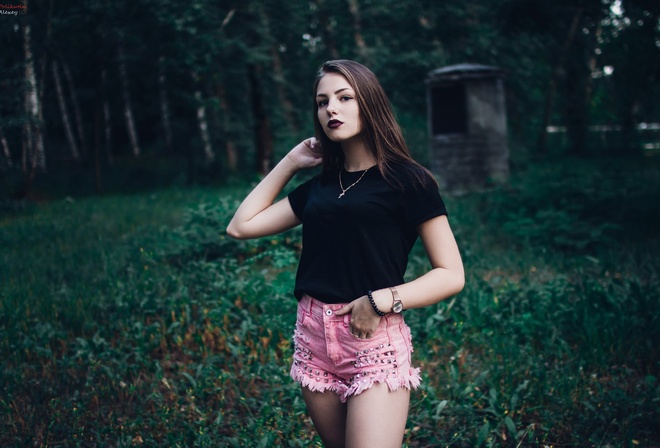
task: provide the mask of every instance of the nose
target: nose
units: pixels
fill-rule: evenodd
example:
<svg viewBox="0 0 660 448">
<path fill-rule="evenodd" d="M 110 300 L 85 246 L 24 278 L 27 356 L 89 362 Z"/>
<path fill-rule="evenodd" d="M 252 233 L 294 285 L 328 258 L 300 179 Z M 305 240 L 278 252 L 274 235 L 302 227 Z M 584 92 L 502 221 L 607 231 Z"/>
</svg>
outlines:
<svg viewBox="0 0 660 448">
<path fill-rule="evenodd" d="M 333 100 L 329 100 L 327 105 L 326 107 L 326 111 L 328 115 L 328 116 L 332 116 L 336 114 L 336 105 Z"/>
</svg>

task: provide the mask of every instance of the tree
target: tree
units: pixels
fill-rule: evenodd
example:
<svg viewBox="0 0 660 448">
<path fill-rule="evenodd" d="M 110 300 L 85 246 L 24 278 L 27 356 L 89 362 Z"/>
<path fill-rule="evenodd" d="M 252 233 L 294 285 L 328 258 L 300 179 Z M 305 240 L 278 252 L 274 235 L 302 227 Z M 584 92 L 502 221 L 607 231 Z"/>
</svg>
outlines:
<svg viewBox="0 0 660 448">
<path fill-rule="evenodd" d="M 133 112 L 133 106 L 131 98 L 129 78 L 127 73 L 125 52 L 124 54 L 124 45 L 120 42 L 117 47 L 117 68 L 121 83 L 120 83 L 123 102 L 123 109 L 126 126 L 132 149 L 134 156 L 139 156 L 141 152 Z"/>
<path fill-rule="evenodd" d="M 45 170 L 46 166 L 46 160 L 43 136 L 43 132 L 40 97 L 38 87 L 35 70 L 35 57 L 32 49 L 31 38 L 31 24 L 26 24 L 23 28 L 25 63 L 25 114 L 27 118 L 24 127 L 24 139 L 22 157 L 22 165 L 24 174 L 26 174 L 28 180 L 26 184 L 30 185 L 37 169 Z"/>
<path fill-rule="evenodd" d="M 72 158 L 77 161 L 79 161 L 80 157 L 77 144 L 74 136 L 67 109 L 59 71 L 59 67 L 57 61 L 53 61 L 51 65 L 53 77 L 56 89 L 57 96 L 60 109 L 63 126 L 65 130 L 71 153 Z"/>
</svg>

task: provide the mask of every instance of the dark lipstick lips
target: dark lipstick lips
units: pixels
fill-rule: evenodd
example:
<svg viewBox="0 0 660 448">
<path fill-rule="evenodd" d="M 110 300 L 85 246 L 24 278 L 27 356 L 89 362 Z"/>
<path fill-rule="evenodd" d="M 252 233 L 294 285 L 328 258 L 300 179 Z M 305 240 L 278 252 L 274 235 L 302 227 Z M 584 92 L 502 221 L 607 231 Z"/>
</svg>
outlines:
<svg viewBox="0 0 660 448">
<path fill-rule="evenodd" d="M 339 126 L 344 123 L 340 121 L 335 119 L 332 119 L 328 121 L 327 126 L 334 129 L 335 128 L 339 127 Z"/>
</svg>

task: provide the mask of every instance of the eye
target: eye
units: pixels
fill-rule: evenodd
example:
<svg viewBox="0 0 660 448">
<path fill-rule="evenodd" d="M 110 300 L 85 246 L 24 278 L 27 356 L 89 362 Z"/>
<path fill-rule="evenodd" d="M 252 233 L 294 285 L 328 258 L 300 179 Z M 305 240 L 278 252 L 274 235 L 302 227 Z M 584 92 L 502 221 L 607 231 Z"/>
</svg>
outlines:
<svg viewBox="0 0 660 448">
<path fill-rule="evenodd" d="M 340 99 L 342 101 L 347 101 L 352 99 L 352 97 L 344 95 L 345 96 L 341 96 Z"/>
<path fill-rule="evenodd" d="M 328 104 L 328 100 L 320 100 L 318 103 L 318 107 L 320 108 L 326 106 Z"/>
</svg>

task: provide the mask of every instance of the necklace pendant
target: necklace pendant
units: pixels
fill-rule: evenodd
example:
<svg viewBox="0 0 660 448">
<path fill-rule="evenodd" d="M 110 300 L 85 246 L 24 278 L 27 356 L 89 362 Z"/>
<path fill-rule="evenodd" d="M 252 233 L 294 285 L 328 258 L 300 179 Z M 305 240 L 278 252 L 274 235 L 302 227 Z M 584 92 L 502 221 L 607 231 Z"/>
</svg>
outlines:
<svg viewBox="0 0 660 448">
<path fill-rule="evenodd" d="M 338 197 L 338 199 L 342 198 L 346 193 L 346 192 L 358 183 L 359 183 L 370 168 L 367 168 L 358 179 L 358 180 L 353 183 L 350 185 L 345 189 L 344 190 L 343 185 L 341 177 L 341 168 L 339 171 L 338 175 L 339 185 L 342 190 L 342 191 Z"/>
</svg>

